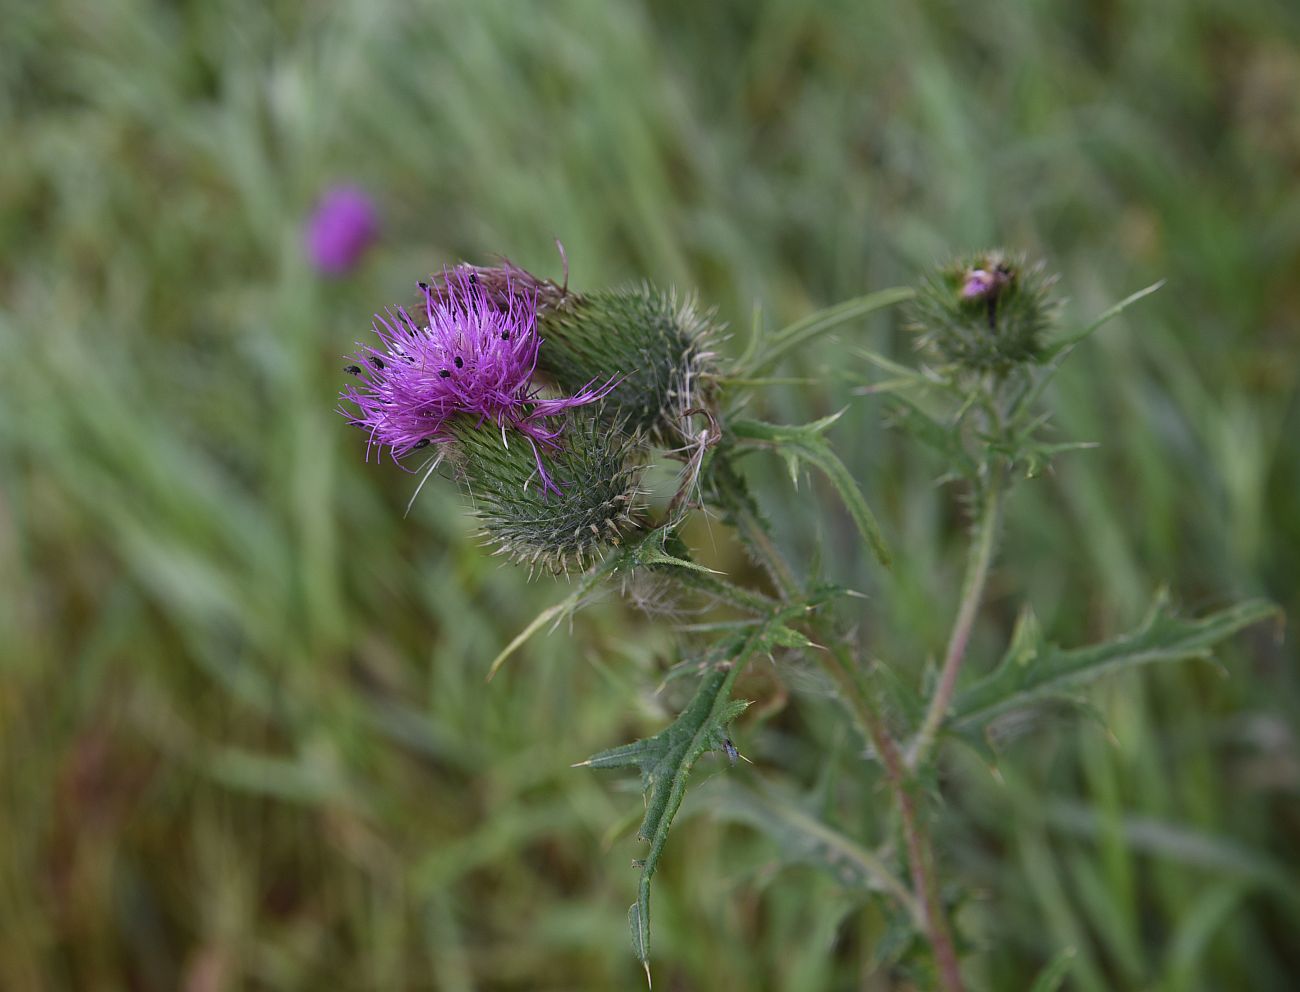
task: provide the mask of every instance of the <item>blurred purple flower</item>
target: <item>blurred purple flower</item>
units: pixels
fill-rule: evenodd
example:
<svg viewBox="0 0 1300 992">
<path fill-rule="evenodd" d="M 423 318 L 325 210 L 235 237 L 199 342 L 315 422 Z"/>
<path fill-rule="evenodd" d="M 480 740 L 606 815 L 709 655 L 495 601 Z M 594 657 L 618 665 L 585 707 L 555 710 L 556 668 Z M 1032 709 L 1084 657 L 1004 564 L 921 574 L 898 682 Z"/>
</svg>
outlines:
<svg viewBox="0 0 1300 992">
<path fill-rule="evenodd" d="M 982 269 L 974 269 L 967 272 L 960 294 L 962 298 L 967 300 L 982 298 L 988 294 L 995 286 L 997 281 L 995 275 Z"/>
<path fill-rule="evenodd" d="M 544 421 L 569 409 L 603 399 L 617 383 L 613 378 L 598 387 L 593 381 L 573 396 L 543 399 L 532 381 L 541 344 L 536 327 L 536 292 L 508 292 L 505 309 L 490 300 L 472 268 L 447 270 L 438 288 L 420 283 L 425 299 L 425 319 L 419 322 L 401 307 L 376 316 L 374 324 L 379 346 L 361 346 L 356 363 L 346 368 L 361 384 L 346 386 L 341 398 L 358 412 L 342 409 L 354 424 L 370 432 L 369 445 L 387 446 L 395 460 L 429 445 L 454 441 L 453 420 L 463 428 L 478 429 L 490 425 L 508 445 L 507 429 L 522 435 L 531 445 L 544 489 L 557 490 L 543 466 L 539 450 L 558 446 L 561 430 Z"/>
<path fill-rule="evenodd" d="M 325 275 L 336 276 L 349 272 L 378 237 L 380 228 L 379 216 L 374 201 L 364 189 L 353 185 L 338 185 L 330 188 L 320 197 L 305 227 L 304 240 L 306 251 L 313 266 Z"/>
</svg>

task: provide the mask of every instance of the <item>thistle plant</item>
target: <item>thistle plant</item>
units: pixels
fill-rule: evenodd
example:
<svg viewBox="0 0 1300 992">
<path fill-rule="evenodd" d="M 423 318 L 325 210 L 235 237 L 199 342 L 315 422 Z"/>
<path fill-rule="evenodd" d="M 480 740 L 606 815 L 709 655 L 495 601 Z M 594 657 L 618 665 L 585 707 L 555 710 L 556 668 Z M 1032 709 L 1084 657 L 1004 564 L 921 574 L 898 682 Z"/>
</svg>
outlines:
<svg viewBox="0 0 1300 992">
<path fill-rule="evenodd" d="M 375 320 L 378 343 L 360 347 L 342 403 L 351 420 L 399 461 L 427 448 L 427 473 L 442 465 L 466 487 L 489 538 L 502 553 L 535 569 L 577 573 L 571 594 L 523 630 L 489 666 L 492 675 L 534 632 L 572 615 L 602 585 L 631 590 L 639 579 L 729 610 L 728 618 L 682 634 L 684 660 L 669 673 L 675 682 L 694 681 L 694 694 L 672 723 L 645 739 L 612 747 L 576 764 L 587 769 L 637 769 L 645 795 L 636 896 L 628 914 L 633 948 L 650 978 L 651 887 L 694 766 L 709 751 L 736 765 L 747 702 L 735 695 L 747 665 L 770 656 L 783 667 L 802 657 L 823 667 L 894 807 L 889 836 L 841 840 L 861 853 L 854 861 L 902 929 L 916 934 L 926 951 L 908 961 L 921 987 L 964 989 L 958 939 L 940 888 L 942 856 L 931 844 L 939 751 L 951 738 L 989 749 L 1002 720 L 1047 703 L 1074 700 L 1079 687 L 1107 672 L 1145 663 L 1206 657 L 1219 641 L 1275 612 L 1266 602 L 1250 601 L 1197 619 L 1181 618 L 1161 596 L 1139 628 L 1112 640 L 1068 649 L 1050 643 L 1026 608 L 1001 658 L 968 662 L 970 642 L 1014 488 L 1081 443 L 1052 441 L 1037 401 L 1062 362 L 1092 331 L 1158 287 L 1140 290 L 1073 334 L 1064 331 L 1046 268 L 1005 252 L 988 250 L 941 267 L 918 288 L 885 290 L 835 306 L 773 333 L 756 332 L 741 356 L 725 361 L 716 354 L 717 326 L 693 306 L 650 286 L 582 294 L 513 266 L 457 266 L 422 284 L 423 320 L 398 307 Z M 802 425 L 771 424 L 745 415 L 770 372 L 794 350 L 875 310 L 905 304 L 920 358 L 914 367 L 868 351 L 861 356 L 887 378 L 864 382 L 859 392 L 888 396 L 891 423 L 941 455 L 945 480 L 959 489 L 972 521 L 965 573 L 939 670 L 913 690 L 924 700 L 913 717 L 888 704 L 899 688 L 863 665 L 853 592 L 827 576 L 801 573 L 777 545 L 741 464 L 756 452 L 782 457 L 795 480 L 808 468 L 824 476 L 843 502 L 866 549 L 886 574 L 892 557 L 885 532 L 827 437 L 838 416 Z M 683 538 L 682 525 L 693 512 L 705 512 L 729 526 L 762 572 L 747 586 L 703 567 Z M 641 466 L 658 454 L 681 460 L 679 481 L 653 514 L 642 501 Z M 808 833 L 805 851 L 842 843 L 829 823 L 788 824 L 766 812 L 745 817 L 762 830 Z M 741 808 L 761 809 L 759 794 L 742 793 Z M 1064 975 L 1059 965 L 1043 977 L 1047 988 Z M 654 608 L 661 596 L 640 596 L 635 601 Z"/>
</svg>

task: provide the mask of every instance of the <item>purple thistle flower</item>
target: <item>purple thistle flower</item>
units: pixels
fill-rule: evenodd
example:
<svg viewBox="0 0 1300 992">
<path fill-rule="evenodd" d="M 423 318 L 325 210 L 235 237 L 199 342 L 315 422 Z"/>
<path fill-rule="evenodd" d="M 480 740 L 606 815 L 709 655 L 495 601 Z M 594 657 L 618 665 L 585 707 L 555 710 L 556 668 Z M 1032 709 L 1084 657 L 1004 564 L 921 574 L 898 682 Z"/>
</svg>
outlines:
<svg viewBox="0 0 1300 992">
<path fill-rule="evenodd" d="M 967 271 L 960 293 L 961 298 L 969 300 L 982 298 L 990 293 L 997 283 L 996 277 L 990 272 L 978 268 Z"/>
<path fill-rule="evenodd" d="M 311 263 L 319 271 L 330 276 L 339 276 L 351 270 L 378 237 L 380 225 L 377 210 L 373 201 L 366 191 L 354 185 L 339 185 L 330 188 L 318 201 L 304 229 L 304 245 Z"/>
<path fill-rule="evenodd" d="M 541 450 L 558 447 L 561 430 L 546 421 L 569 409 L 601 400 L 617 385 L 614 377 L 598 387 L 593 381 L 571 397 L 543 398 L 532 380 L 542 342 L 536 331 L 536 293 L 510 293 L 504 309 L 490 298 L 471 269 L 446 270 L 440 287 L 419 284 L 425 298 L 424 321 L 416 321 L 405 308 L 388 309 L 373 322 L 379 346 L 363 346 L 348 369 L 362 384 L 347 386 L 341 397 L 358 411 L 341 410 L 369 433 L 369 445 L 388 446 L 394 461 L 429 445 L 455 441 L 454 422 L 474 430 L 490 424 L 508 446 L 507 430 L 520 434 L 530 443 L 544 490 L 559 492 L 543 465 Z"/>
</svg>

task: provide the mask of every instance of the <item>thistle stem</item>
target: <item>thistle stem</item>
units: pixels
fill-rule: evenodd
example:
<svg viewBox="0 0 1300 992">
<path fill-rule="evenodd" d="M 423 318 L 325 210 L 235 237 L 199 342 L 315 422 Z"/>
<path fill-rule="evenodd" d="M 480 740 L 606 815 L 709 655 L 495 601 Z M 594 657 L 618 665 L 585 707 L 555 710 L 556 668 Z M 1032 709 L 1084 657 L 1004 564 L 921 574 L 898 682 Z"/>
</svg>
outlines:
<svg viewBox="0 0 1300 992">
<path fill-rule="evenodd" d="M 798 590 L 798 583 L 787 561 L 772 541 L 762 524 L 752 511 L 742 506 L 737 506 L 732 509 L 737 532 L 741 538 L 767 572 L 775 586 L 782 600 L 789 600 Z"/>
<path fill-rule="evenodd" d="M 983 505 L 975 536 L 970 547 L 959 607 L 949 639 L 938 683 L 920 728 L 905 756 L 905 763 L 909 770 L 917 768 L 931 749 L 950 706 L 978 610 L 982 600 L 997 541 L 1001 512 L 1001 489 L 995 468 L 983 494 Z"/>
<path fill-rule="evenodd" d="M 691 570 L 675 569 L 673 578 L 680 584 L 712 596 L 719 601 L 725 602 L 742 610 L 761 616 L 767 616 L 780 607 L 779 602 L 761 593 L 738 585 L 718 575 Z"/>
</svg>

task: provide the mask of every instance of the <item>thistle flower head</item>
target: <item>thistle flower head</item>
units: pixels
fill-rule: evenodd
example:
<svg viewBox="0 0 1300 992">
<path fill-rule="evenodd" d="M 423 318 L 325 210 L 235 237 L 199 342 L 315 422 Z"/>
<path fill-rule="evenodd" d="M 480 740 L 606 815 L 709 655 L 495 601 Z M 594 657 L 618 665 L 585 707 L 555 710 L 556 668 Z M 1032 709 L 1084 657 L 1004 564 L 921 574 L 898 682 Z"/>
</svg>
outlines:
<svg viewBox="0 0 1300 992">
<path fill-rule="evenodd" d="M 921 287 L 912 309 L 912 329 L 919 333 L 919 345 L 957 369 L 978 373 L 1004 374 L 1016 367 L 1041 362 L 1046 354 L 1044 336 L 1055 316 L 1057 306 L 1050 293 L 1055 279 L 1046 274 L 1043 266 L 995 249 L 959 259 L 940 269 Z"/>
<path fill-rule="evenodd" d="M 425 303 L 418 319 L 401 306 L 375 318 L 376 344 L 359 346 L 355 363 L 345 369 L 359 380 L 345 389 L 341 398 L 357 411 L 342 411 L 369 433 L 370 444 L 388 447 L 396 460 L 427 445 L 452 442 L 463 424 L 475 429 L 490 428 L 505 441 L 508 431 L 521 435 L 530 446 L 544 490 L 554 489 L 539 450 L 557 448 L 561 430 L 551 421 L 566 410 L 602 399 L 617 383 L 611 375 L 600 386 L 589 380 L 567 397 L 545 398 L 533 380 L 541 344 L 536 325 L 536 294 L 526 291 L 510 294 L 504 307 L 492 302 L 472 270 L 447 271 L 437 291 L 421 283 Z"/>
<path fill-rule="evenodd" d="M 694 407 L 710 406 L 717 357 L 712 348 L 718 329 L 709 315 L 701 312 L 692 301 L 648 286 L 580 295 L 552 281 L 541 279 L 508 261 L 494 267 L 464 267 L 454 271 L 457 278 L 472 276 L 498 308 L 508 309 L 522 293 L 535 302 L 539 334 L 548 344 L 539 355 L 538 371 L 562 390 L 575 390 L 590 382 L 619 376 L 620 390 L 601 408 L 607 421 L 664 443 L 679 441 L 684 412 Z M 446 272 L 431 290 L 441 296 L 451 291 Z"/>
<path fill-rule="evenodd" d="M 309 260 L 318 271 L 331 276 L 342 275 L 353 268 L 378 237 L 380 225 L 378 212 L 372 199 L 366 191 L 354 185 L 338 185 L 327 190 L 316 204 L 304 230 L 304 244 Z"/>
</svg>

